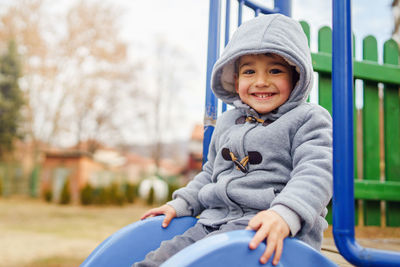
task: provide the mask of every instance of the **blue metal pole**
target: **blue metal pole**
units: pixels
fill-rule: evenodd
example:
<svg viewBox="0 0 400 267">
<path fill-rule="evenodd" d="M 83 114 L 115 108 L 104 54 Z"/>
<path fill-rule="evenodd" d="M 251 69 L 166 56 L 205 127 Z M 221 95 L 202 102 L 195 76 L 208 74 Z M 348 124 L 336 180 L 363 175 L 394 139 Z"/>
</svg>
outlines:
<svg viewBox="0 0 400 267">
<path fill-rule="evenodd" d="M 277 11 L 278 12 L 287 16 L 291 17 L 291 9 L 292 3 L 291 5 L 291 0 L 275 0 L 274 2 L 274 6 Z"/>
<path fill-rule="evenodd" d="M 230 0 L 226 0 L 226 8 L 225 25 L 225 47 L 228 43 L 230 38 Z"/>
<path fill-rule="evenodd" d="M 230 38 L 230 10 L 231 6 L 230 4 L 230 0 L 226 0 L 225 19 L 225 47 L 228 43 Z M 227 106 L 226 103 L 223 102 L 222 105 L 222 112 L 224 112 L 227 110 Z"/>
<path fill-rule="evenodd" d="M 206 90 L 206 101 L 205 106 L 204 127 L 203 152 L 203 164 L 207 161 L 208 151 L 209 146 L 217 117 L 217 108 L 218 102 L 211 89 L 211 77 L 212 71 L 214 64 L 219 56 L 220 39 L 221 1 L 219 0 L 210 0 L 209 13 L 208 45 L 207 62 Z"/>
<path fill-rule="evenodd" d="M 242 13 L 243 13 L 244 0 L 238 0 L 238 25 L 239 27 L 242 23 L 242 15 L 243 17 Z"/>
<path fill-rule="evenodd" d="M 286 14 L 282 12 L 287 12 L 284 10 L 290 10 L 290 1 L 292 0 L 275 0 L 275 7 L 273 8 L 275 9 L 271 9 L 262 5 L 256 1 L 252 0 L 238 0 L 240 6 L 243 6 L 243 4 L 248 7 L 252 9 L 257 17 L 260 13 L 264 14 L 268 14 L 281 13 L 286 15 Z M 282 6 L 281 8 L 277 8 L 277 5 Z M 284 5 L 282 5 L 280 2 L 284 2 Z M 280 1 L 278 2 L 276 2 L 276 1 Z"/>
<path fill-rule="evenodd" d="M 333 197 L 333 232 L 336 245 L 342 256 L 351 263 L 357 266 L 400 266 L 400 253 L 364 248 L 357 243 L 354 237 L 354 191 L 353 138 L 353 76 L 352 53 L 351 14 L 351 0 L 333 0 L 333 50 L 332 69 L 333 97 L 333 171 L 334 177 L 333 188 L 334 192 Z"/>
</svg>

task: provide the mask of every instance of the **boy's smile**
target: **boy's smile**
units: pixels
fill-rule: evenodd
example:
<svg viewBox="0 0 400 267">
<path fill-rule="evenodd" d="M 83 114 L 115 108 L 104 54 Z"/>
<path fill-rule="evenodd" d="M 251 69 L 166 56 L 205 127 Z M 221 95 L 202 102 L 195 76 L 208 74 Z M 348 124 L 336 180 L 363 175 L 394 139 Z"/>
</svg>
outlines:
<svg viewBox="0 0 400 267">
<path fill-rule="evenodd" d="M 258 54 L 256 55 L 247 55 L 240 57 L 238 64 L 238 72 L 235 78 L 235 83 L 236 91 L 239 95 L 240 99 L 254 109 L 260 114 L 265 114 L 274 110 L 286 102 L 289 97 L 293 87 L 292 74 L 293 70 L 283 58 L 274 54 Z"/>
</svg>

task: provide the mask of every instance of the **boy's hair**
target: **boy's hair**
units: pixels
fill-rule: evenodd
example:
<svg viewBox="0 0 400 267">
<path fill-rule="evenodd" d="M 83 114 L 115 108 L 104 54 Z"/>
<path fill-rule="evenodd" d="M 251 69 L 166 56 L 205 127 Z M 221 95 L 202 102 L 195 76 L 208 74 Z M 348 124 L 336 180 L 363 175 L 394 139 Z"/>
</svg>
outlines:
<svg viewBox="0 0 400 267">
<path fill-rule="evenodd" d="M 300 77 L 300 75 L 297 71 L 295 66 L 290 65 L 290 66 L 292 69 L 292 80 L 293 88 L 292 88 L 293 90 Z M 234 72 L 237 77 L 239 74 L 239 62 L 241 57 L 240 57 L 235 61 L 234 66 Z M 273 53 L 267 53 L 264 55 L 270 55 Z"/>
</svg>

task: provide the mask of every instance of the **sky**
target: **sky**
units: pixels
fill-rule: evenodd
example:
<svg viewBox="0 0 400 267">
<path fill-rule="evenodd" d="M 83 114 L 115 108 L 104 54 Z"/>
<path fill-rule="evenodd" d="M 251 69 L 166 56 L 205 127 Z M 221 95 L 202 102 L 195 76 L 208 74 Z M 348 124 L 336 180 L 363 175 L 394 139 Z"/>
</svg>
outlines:
<svg viewBox="0 0 400 267">
<path fill-rule="evenodd" d="M 184 88 L 180 91 L 184 99 L 183 107 L 187 113 L 188 119 L 187 124 L 182 127 L 181 133 L 184 137 L 188 135 L 194 123 L 201 123 L 204 115 L 204 109 L 207 43 L 209 0 L 150 0 L 146 1 L 132 0 L 114 0 L 113 2 L 126 10 L 127 14 L 122 17 L 124 27 L 122 32 L 123 38 L 135 44 L 133 50 L 133 57 L 137 56 L 137 50 L 141 51 L 139 57 L 152 57 L 152 44 L 157 37 L 161 36 L 167 40 L 170 44 L 183 50 L 196 67 L 196 75 L 191 75 L 189 80 L 184 78 Z M 393 28 L 393 18 L 390 6 L 392 0 L 352 0 L 352 22 L 353 30 L 356 36 L 356 47 L 360 46 L 363 38 L 371 34 L 377 38 L 378 46 L 382 46 L 383 42 L 390 38 Z M 296 19 L 308 21 L 311 28 L 311 38 L 316 38 L 318 29 L 323 26 L 332 26 L 331 1 L 307 0 L 293 0 L 292 16 Z M 316 52 L 316 44 L 312 42 L 311 49 Z M 265 0 L 266 5 L 271 7 L 272 1 Z M 355 57 L 360 58 L 361 52 L 359 48 Z M 232 5 L 237 3 L 233 0 Z"/>
<path fill-rule="evenodd" d="M 194 124 L 201 123 L 204 115 L 204 106 L 206 79 L 206 63 L 208 26 L 209 0 L 107 0 L 113 5 L 117 7 L 122 11 L 120 16 L 121 36 L 129 45 L 130 57 L 134 60 L 140 60 L 145 61 L 154 59 L 154 49 L 157 38 L 163 38 L 171 46 L 181 50 L 185 60 L 191 64 L 190 72 L 180 71 L 181 87 L 177 92 L 177 104 L 185 115 L 182 126 L 176 133 L 176 139 L 189 138 Z M 390 38 L 393 27 L 393 17 L 390 7 L 392 0 L 352 0 L 352 22 L 353 30 L 356 36 L 356 47 L 359 47 L 364 37 L 370 34 L 374 35 L 378 41 L 378 47 L 382 46 L 383 42 Z M 311 28 L 311 39 L 316 38 L 318 29 L 323 26 L 331 26 L 332 12 L 331 8 L 332 2 L 327 0 L 292 0 L 292 15 L 295 19 L 308 21 Z M 311 42 L 311 50 L 316 52 L 316 42 Z M 273 0 L 258 1 L 272 6 Z M 5 4 L 11 0 L 0 0 L 0 7 Z M 361 50 L 357 49 L 356 58 L 360 58 Z M 63 0 L 64 4 L 69 5 L 71 0 Z M 237 5 L 237 1 L 231 0 L 233 6 Z M 151 68 L 146 72 L 151 75 Z M 252 16 L 249 12 L 247 15 Z"/>
</svg>

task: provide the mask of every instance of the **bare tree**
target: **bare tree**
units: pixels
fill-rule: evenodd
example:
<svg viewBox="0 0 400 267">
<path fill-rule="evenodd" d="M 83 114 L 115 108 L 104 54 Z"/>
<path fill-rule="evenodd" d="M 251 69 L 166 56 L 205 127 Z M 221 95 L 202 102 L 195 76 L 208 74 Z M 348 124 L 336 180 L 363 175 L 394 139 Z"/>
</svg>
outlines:
<svg viewBox="0 0 400 267">
<path fill-rule="evenodd" d="M 21 86 L 25 93 L 27 106 L 25 113 L 26 123 L 25 128 L 32 140 L 61 145 L 67 140 L 71 143 L 77 143 L 87 140 L 112 141 L 116 143 L 121 142 L 121 126 L 126 127 L 127 122 L 121 122 L 121 118 L 127 119 L 123 114 L 126 110 L 135 108 L 133 102 L 136 98 L 138 88 L 135 78 L 138 67 L 129 62 L 127 54 L 127 45 L 118 37 L 119 30 L 118 19 L 120 12 L 111 6 L 98 2 L 79 1 L 65 14 L 59 14 L 52 18 L 51 7 L 54 2 L 43 0 L 16 0 L 0 18 L 0 40 L 14 39 L 18 42 L 23 59 L 23 77 L 20 82 Z"/>
<path fill-rule="evenodd" d="M 182 74 L 186 72 L 191 72 L 191 67 L 188 63 L 188 57 L 177 47 L 169 43 L 163 37 L 158 37 L 155 43 L 153 63 L 151 66 L 151 72 L 154 82 L 151 87 L 154 90 L 150 90 L 147 95 L 148 109 L 146 120 L 153 145 L 152 156 L 155 162 L 156 167 L 158 172 L 162 155 L 168 151 L 164 151 L 164 144 L 169 141 L 174 140 L 173 136 L 179 129 L 182 120 L 185 116 L 182 106 L 182 99 L 180 99 L 180 95 L 182 84 Z"/>
<path fill-rule="evenodd" d="M 116 23 L 118 12 L 108 6 L 99 4 L 94 5 L 81 1 L 69 11 L 67 18 L 67 34 L 62 43 L 64 47 L 66 61 L 74 71 L 73 74 L 79 83 L 70 88 L 74 92 L 70 100 L 74 107 L 71 111 L 71 121 L 77 141 L 89 140 L 108 141 L 111 137 L 115 141 L 120 139 L 119 127 L 127 125 L 118 125 L 116 117 L 121 117 L 125 111 L 131 107 L 136 95 L 135 74 L 136 68 L 127 61 L 127 47 L 125 43 L 121 42 L 116 34 L 119 29 Z M 120 99 L 131 99 L 131 105 L 120 105 Z"/>
</svg>

